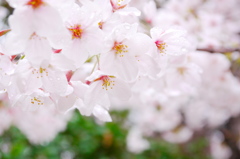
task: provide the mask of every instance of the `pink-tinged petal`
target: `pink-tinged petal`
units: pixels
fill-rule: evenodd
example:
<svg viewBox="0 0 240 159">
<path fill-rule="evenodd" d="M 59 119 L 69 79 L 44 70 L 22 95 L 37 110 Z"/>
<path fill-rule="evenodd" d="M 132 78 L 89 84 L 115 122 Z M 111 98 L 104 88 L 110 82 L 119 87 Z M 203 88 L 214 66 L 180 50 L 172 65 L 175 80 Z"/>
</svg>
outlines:
<svg viewBox="0 0 240 159">
<path fill-rule="evenodd" d="M 138 57 L 135 58 L 139 61 L 138 62 L 140 68 L 140 72 L 144 75 L 147 75 L 151 77 L 156 78 L 157 75 L 160 71 L 156 62 L 152 57 L 146 54 L 144 54 Z"/>
<path fill-rule="evenodd" d="M 9 20 L 9 23 L 11 30 L 17 34 L 23 34 L 29 37 L 36 29 L 32 22 L 34 21 L 34 14 L 33 10 L 30 9 L 26 7 L 22 7 L 15 10 L 14 11 L 13 15 L 10 16 L 8 20 Z"/>
<path fill-rule="evenodd" d="M 33 11 L 34 16 L 33 23 L 38 35 L 49 37 L 48 36 L 52 35 L 56 35 L 56 33 L 62 34 L 61 33 L 61 32 L 64 27 L 62 20 L 60 16 L 60 15 L 57 10 L 50 6 L 46 5 L 44 5 L 44 6 L 37 9 Z"/>
<path fill-rule="evenodd" d="M 128 15 L 135 16 L 140 16 L 141 14 L 141 13 L 137 8 L 133 7 L 129 7 L 127 8 L 121 9 L 117 11 L 117 13 L 122 15 L 125 16 L 130 16 Z"/>
<path fill-rule="evenodd" d="M 88 56 L 88 52 L 86 46 L 78 39 L 72 41 L 74 42 L 66 48 L 63 49 L 62 52 L 65 56 L 69 57 L 69 59 L 73 60 L 76 67 L 79 67 L 87 60 Z"/>
<path fill-rule="evenodd" d="M 103 31 L 97 27 L 89 27 L 88 29 L 84 30 L 84 33 L 82 38 L 84 38 L 84 41 L 89 54 L 90 54 L 90 56 L 96 55 L 102 53 L 105 49 L 105 43 L 103 42 L 104 36 Z"/>
<path fill-rule="evenodd" d="M 67 122 L 70 117 L 70 114 L 66 114 L 62 115 L 58 113 L 53 109 L 45 108 L 41 109 L 37 110 L 39 111 L 31 112 L 21 111 L 18 109 L 14 109 L 13 111 L 14 115 L 14 119 L 13 121 L 16 126 L 28 139 L 32 144 L 43 144 L 52 141 L 57 134 L 62 131 L 65 130 Z"/>
<path fill-rule="evenodd" d="M 11 80 L 11 76 L 1 71 L 0 72 L 0 90 L 2 90 L 6 89 L 9 84 L 10 84 Z"/>
<path fill-rule="evenodd" d="M 108 89 L 107 92 L 109 96 L 120 99 L 121 100 L 127 100 L 131 97 L 131 93 L 129 85 L 126 84 L 126 83 L 119 79 L 115 78 L 111 79 L 114 81 L 114 86 L 112 86 L 112 89 Z"/>
<path fill-rule="evenodd" d="M 79 100 L 78 98 L 75 104 L 75 107 L 78 109 L 81 114 L 82 115 L 86 116 L 90 116 L 92 113 L 94 107 L 90 107 L 84 103 L 82 99 L 79 98 Z"/>
<path fill-rule="evenodd" d="M 55 32 L 49 35 L 48 38 L 47 38 L 52 48 L 57 49 L 61 49 L 68 46 L 71 42 L 71 35 L 67 29 L 63 28 L 60 30 L 58 31 L 60 32 Z"/>
<path fill-rule="evenodd" d="M 61 53 L 57 53 L 59 54 L 52 54 L 51 57 L 51 62 L 50 62 L 53 67 L 56 68 L 57 68 L 63 71 L 74 70 L 77 68 L 74 65 L 72 60 L 71 60 L 65 55 Z"/>
<path fill-rule="evenodd" d="M 158 40 L 158 39 L 164 32 L 164 30 L 158 27 L 155 27 L 150 30 L 150 34 L 153 40 Z"/>
<path fill-rule="evenodd" d="M 29 93 L 31 92 L 42 87 L 41 75 L 38 75 L 40 74 L 35 72 L 38 72 L 33 69 L 32 69 L 30 70 L 29 71 L 29 76 L 26 77 L 28 77 L 25 89 L 27 90 L 25 91 Z"/>
<path fill-rule="evenodd" d="M 4 119 L 4 122 L 1 122 L 0 129 L 0 135 L 2 135 L 4 131 L 8 129 L 12 124 L 12 115 L 11 111 L 8 111 L 11 109 L 7 108 L 1 107 L 0 116 L 1 119 Z"/>
<path fill-rule="evenodd" d="M 91 75 L 87 77 L 86 80 L 91 81 L 93 81 L 98 78 L 105 75 L 105 73 L 104 73 L 100 70 L 95 70 L 94 72 L 90 74 Z"/>
<path fill-rule="evenodd" d="M 88 89 L 89 86 L 79 81 L 71 81 L 72 87 L 74 88 L 74 92 L 76 96 L 83 99 L 85 94 Z"/>
<path fill-rule="evenodd" d="M 58 100 L 57 108 L 60 112 L 64 113 L 66 112 L 73 107 L 76 100 L 77 99 L 75 95 L 73 94 L 63 97 L 59 97 L 61 98 Z"/>
<path fill-rule="evenodd" d="M 109 111 L 107 111 L 102 107 L 100 105 L 96 105 L 93 110 L 93 115 L 99 119 L 100 120 L 106 122 L 111 122 L 112 120 L 110 114 L 107 112 Z"/>
<path fill-rule="evenodd" d="M 136 80 L 137 77 L 139 72 L 138 64 L 136 59 L 134 59 L 136 58 L 131 56 L 127 54 L 123 57 L 120 57 L 118 58 L 120 62 L 120 65 L 116 65 L 116 69 L 120 77 L 127 81 L 131 82 L 132 81 Z"/>
<path fill-rule="evenodd" d="M 18 101 L 14 106 L 21 108 L 22 110 L 29 111 L 34 111 L 38 109 L 42 109 L 44 107 L 50 108 L 54 106 L 53 101 L 49 98 L 49 94 L 42 91 L 38 89 L 36 90 L 30 94 L 22 94 Z"/>
<path fill-rule="evenodd" d="M 8 92 L 8 96 L 10 105 L 15 105 L 15 104 L 18 100 L 22 94 L 22 92 L 25 87 L 20 81 L 21 81 L 18 75 L 17 77 L 13 78 L 11 85 L 9 86 L 7 90 Z"/>
<path fill-rule="evenodd" d="M 167 40 L 167 39 L 171 38 L 170 39 L 180 38 L 178 37 L 184 37 L 186 35 L 187 31 L 183 29 L 177 28 L 170 28 L 166 30 L 162 36 L 162 38 Z"/>
<path fill-rule="evenodd" d="M 131 88 L 131 90 L 134 92 L 138 92 L 136 93 L 143 91 L 141 90 L 145 90 L 149 89 L 150 85 L 150 82 L 153 82 L 146 76 L 139 76 L 135 83 L 134 84 Z M 158 85 L 159 87 L 159 84 Z"/>
<path fill-rule="evenodd" d="M 15 68 L 14 67 L 13 63 L 11 61 L 10 57 L 5 55 L 0 55 L 0 69 L 1 67 L 0 72 L 3 71 L 7 74 L 8 74 L 8 75 L 13 73 Z"/>
<path fill-rule="evenodd" d="M 28 42 L 25 52 L 26 58 L 30 61 L 33 66 L 38 67 L 39 67 L 44 60 L 49 60 L 52 53 L 52 49 L 48 42 L 45 38 L 40 37 L 34 34 Z"/>
<path fill-rule="evenodd" d="M 141 33 L 136 33 L 138 34 L 135 34 L 126 41 L 126 45 L 128 46 L 128 50 L 129 54 L 134 55 L 132 56 L 141 55 L 147 53 L 151 50 L 153 50 L 155 46 L 154 43 L 154 42 L 150 37 L 146 35 Z"/>
<path fill-rule="evenodd" d="M 58 94 L 62 96 L 66 93 L 68 88 L 68 84 L 67 79 L 64 73 L 59 71 L 50 69 L 46 69 L 46 71 L 42 73 L 44 74 L 42 78 L 43 86 L 45 90 L 49 92 Z"/>
<path fill-rule="evenodd" d="M 100 57 L 100 68 L 102 71 L 108 73 L 106 74 L 110 74 L 115 75 L 116 73 L 116 66 L 115 66 L 117 62 L 120 63 L 118 62 L 120 61 L 116 61 L 116 57 L 114 52 L 111 51 L 111 52 L 101 54 Z"/>
<path fill-rule="evenodd" d="M 116 27 L 114 31 L 111 35 L 114 40 L 119 42 L 123 41 L 127 38 L 129 38 L 135 34 L 137 33 L 138 25 L 137 23 L 136 25 L 136 23 L 132 25 L 127 23 L 123 23 L 125 24 L 121 24 L 120 26 Z"/>
<path fill-rule="evenodd" d="M 70 80 L 71 81 L 81 81 L 87 84 L 88 85 L 91 83 L 86 83 L 87 81 L 86 77 L 87 78 L 91 73 L 92 68 L 93 70 L 94 64 L 92 63 L 86 63 L 81 67 L 79 68 L 75 71 L 74 72 Z"/>
<path fill-rule="evenodd" d="M 140 153 L 145 150 L 148 149 L 149 149 L 150 145 L 148 141 L 147 140 L 143 138 L 142 131 L 141 129 L 136 126 L 132 128 L 131 128 L 127 137 L 127 146 L 128 150 L 134 153 Z"/>
<path fill-rule="evenodd" d="M 106 93 L 105 89 L 102 88 L 102 83 L 99 81 L 95 82 L 93 82 L 90 86 L 86 92 L 85 96 L 84 97 L 84 102 L 89 109 L 91 111 L 92 111 L 94 106 L 99 103 L 102 99 L 102 95 L 103 97 Z"/>
<path fill-rule="evenodd" d="M 12 0 L 7 0 L 7 1 L 11 7 L 16 8 L 18 8 L 24 6 L 26 4 L 28 4 L 26 3 L 30 0 L 18 0 L 20 1 Z"/>
<path fill-rule="evenodd" d="M 109 110 L 110 106 L 110 101 L 108 96 L 106 92 L 105 95 L 104 93 L 101 97 L 101 100 L 97 103 L 100 105 L 104 108 L 104 109 Z"/>
<path fill-rule="evenodd" d="M 3 41 L 3 45 L 2 48 L 4 53 L 8 55 L 14 55 L 19 54 L 24 52 L 26 47 L 29 36 L 23 35 L 25 34 L 17 34 L 13 32 L 9 32 L 11 33 L 7 34 L 5 41 Z"/>
</svg>

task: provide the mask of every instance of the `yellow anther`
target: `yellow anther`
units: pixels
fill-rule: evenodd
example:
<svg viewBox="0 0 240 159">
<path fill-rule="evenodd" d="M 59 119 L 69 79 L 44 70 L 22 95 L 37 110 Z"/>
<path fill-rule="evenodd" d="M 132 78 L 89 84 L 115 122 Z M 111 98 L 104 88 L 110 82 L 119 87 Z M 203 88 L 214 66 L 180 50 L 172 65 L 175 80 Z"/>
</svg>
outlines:
<svg viewBox="0 0 240 159">
<path fill-rule="evenodd" d="M 184 67 L 180 67 L 176 69 L 178 70 L 177 71 L 182 75 L 184 75 L 184 74 L 186 70 L 186 68 Z"/>
<path fill-rule="evenodd" d="M 111 49 L 115 51 L 115 54 L 119 54 L 119 57 L 124 57 L 123 53 L 127 53 L 128 52 L 127 47 L 128 49 L 128 46 L 121 43 L 115 42 L 113 48 Z"/>
<path fill-rule="evenodd" d="M 45 3 L 41 0 L 32 0 L 28 1 L 28 3 L 26 5 L 32 6 L 33 9 L 37 9 L 38 8 Z"/>
<path fill-rule="evenodd" d="M 158 42 L 155 42 L 156 45 L 160 53 L 165 53 L 167 46 L 168 45 L 164 42 L 156 41 Z"/>
<path fill-rule="evenodd" d="M 72 33 L 72 39 L 81 39 L 83 31 L 81 28 L 81 25 L 77 25 L 73 26 L 67 29 Z"/>
</svg>

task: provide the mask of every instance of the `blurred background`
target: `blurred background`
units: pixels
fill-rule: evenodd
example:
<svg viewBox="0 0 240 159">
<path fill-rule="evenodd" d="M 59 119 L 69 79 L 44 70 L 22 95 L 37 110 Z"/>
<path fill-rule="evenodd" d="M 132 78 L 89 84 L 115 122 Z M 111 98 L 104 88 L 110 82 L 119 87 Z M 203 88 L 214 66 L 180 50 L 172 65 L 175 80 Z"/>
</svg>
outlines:
<svg viewBox="0 0 240 159">
<path fill-rule="evenodd" d="M 182 159 L 210 159 L 208 141 L 203 137 L 196 137 L 187 143 L 181 144 L 171 144 L 161 139 L 161 137 L 149 138 L 150 144 L 150 148 L 142 153 L 136 154 L 129 152 L 126 145 L 126 139 L 128 131 L 125 123 L 128 113 L 127 111 L 117 112 L 111 112 L 113 122 L 102 124 L 97 123 L 90 117 L 82 117 L 76 110 L 73 115 L 64 131 L 59 133 L 53 141 L 40 145 L 31 144 L 25 136 L 16 127 L 12 127 L 3 133 L 0 139 L 0 158 L 7 159 L 17 158 L 22 159 L 30 158 L 43 159 L 55 158 L 70 159 L 74 158 L 79 159 L 150 159 L 148 158 L 157 159 L 175 159 L 173 158 Z"/>
</svg>

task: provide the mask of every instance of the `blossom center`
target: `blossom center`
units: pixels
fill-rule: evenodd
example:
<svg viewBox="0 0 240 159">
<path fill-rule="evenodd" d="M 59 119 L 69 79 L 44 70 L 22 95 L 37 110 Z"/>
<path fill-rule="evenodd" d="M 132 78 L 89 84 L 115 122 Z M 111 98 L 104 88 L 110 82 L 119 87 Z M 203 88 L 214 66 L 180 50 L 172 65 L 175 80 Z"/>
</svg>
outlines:
<svg viewBox="0 0 240 159">
<path fill-rule="evenodd" d="M 116 5 L 112 0 L 110 0 L 110 2 L 112 6 L 113 9 L 111 10 L 114 12 L 120 9 L 122 9 L 126 7 L 128 5 L 126 4 L 121 4 L 125 1 L 123 0 L 118 0 Z"/>
<path fill-rule="evenodd" d="M 103 28 L 104 21 L 103 23 L 102 21 L 98 23 L 98 25 L 100 29 L 104 29 Z"/>
<path fill-rule="evenodd" d="M 31 103 L 34 104 L 39 105 L 43 105 L 43 103 L 39 98 L 35 97 L 34 97 L 32 98 L 31 99 Z"/>
<path fill-rule="evenodd" d="M 40 67 L 40 69 L 39 70 L 35 69 L 32 70 L 32 74 L 37 74 L 37 78 L 41 78 L 45 75 L 46 76 L 48 76 L 48 71 L 44 68 Z"/>
<path fill-rule="evenodd" d="M 161 111 L 162 110 L 162 106 L 158 104 L 156 107 L 157 111 Z"/>
<path fill-rule="evenodd" d="M 29 1 L 28 1 L 27 5 L 33 6 L 32 7 L 33 9 L 37 9 L 38 8 L 45 3 L 41 0 L 31 0 Z"/>
<path fill-rule="evenodd" d="M 116 77 L 112 76 L 110 76 L 104 75 L 94 80 L 95 81 L 102 81 L 102 89 L 108 90 L 109 88 L 112 89 L 113 89 L 113 86 L 115 86 L 115 81 L 111 79 Z"/>
<path fill-rule="evenodd" d="M 67 29 L 72 33 L 72 39 L 81 39 L 83 31 L 81 28 L 81 25 L 76 25 Z"/>
<path fill-rule="evenodd" d="M 161 41 L 156 41 L 155 43 L 160 53 L 165 53 L 167 45 L 165 42 Z"/>
<path fill-rule="evenodd" d="M 117 5 L 120 6 L 121 6 L 121 3 L 125 0 L 118 0 Z"/>
<path fill-rule="evenodd" d="M 127 53 L 128 52 L 127 48 L 128 50 L 128 46 L 121 43 L 115 42 L 113 48 L 111 49 L 115 51 L 115 54 L 117 54 L 121 57 L 125 56 L 124 55 L 123 53 Z"/>
<path fill-rule="evenodd" d="M 182 75 L 184 75 L 184 73 L 185 73 L 187 69 L 184 67 L 180 67 L 176 69 L 178 70 L 177 71 Z"/>
</svg>

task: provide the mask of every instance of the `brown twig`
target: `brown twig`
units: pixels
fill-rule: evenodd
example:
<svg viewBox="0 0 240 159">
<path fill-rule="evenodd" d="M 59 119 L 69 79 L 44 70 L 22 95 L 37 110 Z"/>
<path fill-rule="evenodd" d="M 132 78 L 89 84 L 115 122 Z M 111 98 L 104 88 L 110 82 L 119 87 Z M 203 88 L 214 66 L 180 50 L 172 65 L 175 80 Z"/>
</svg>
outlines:
<svg viewBox="0 0 240 159">
<path fill-rule="evenodd" d="M 240 48 L 228 49 L 230 48 L 218 48 L 220 49 L 214 48 L 198 48 L 197 51 L 204 51 L 212 53 L 223 53 L 236 52 L 240 52 Z"/>
</svg>

